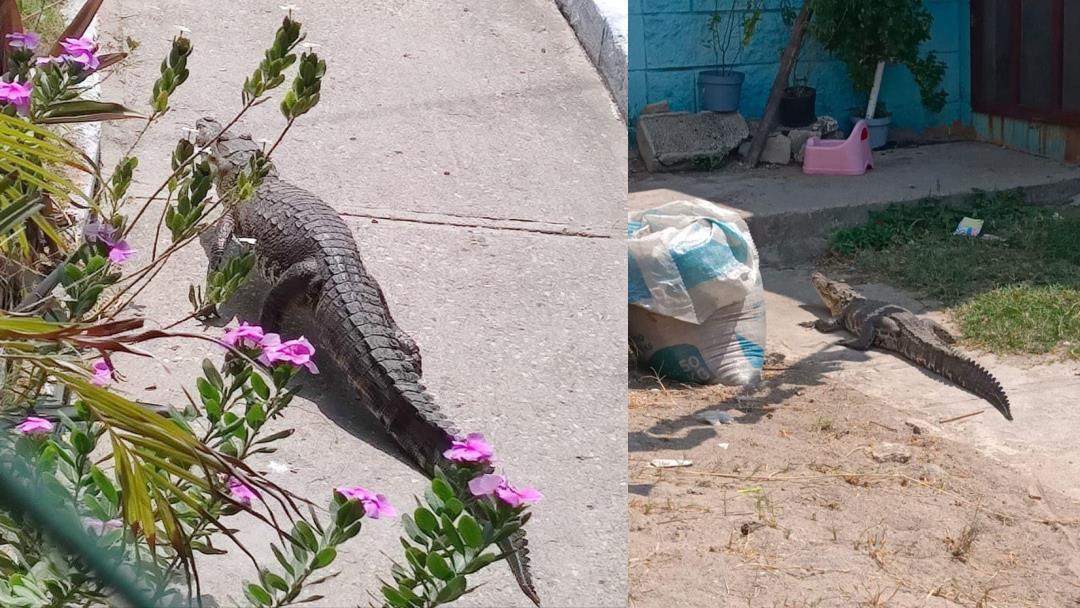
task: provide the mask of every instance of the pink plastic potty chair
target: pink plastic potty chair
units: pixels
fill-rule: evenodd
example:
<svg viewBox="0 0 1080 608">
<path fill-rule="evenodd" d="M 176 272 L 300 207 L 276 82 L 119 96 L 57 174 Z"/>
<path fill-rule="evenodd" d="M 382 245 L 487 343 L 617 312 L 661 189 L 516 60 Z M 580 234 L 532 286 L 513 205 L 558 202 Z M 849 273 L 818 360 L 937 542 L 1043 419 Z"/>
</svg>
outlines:
<svg viewBox="0 0 1080 608">
<path fill-rule="evenodd" d="M 869 139 L 869 132 L 865 120 L 859 120 L 846 140 L 821 140 L 815 137 L 808 139 L 805 147 L 803 167 L 804 174 L 813 175 L 863 175 L 868 168 L 873 168 L 873 161 Z"/>
</svg>

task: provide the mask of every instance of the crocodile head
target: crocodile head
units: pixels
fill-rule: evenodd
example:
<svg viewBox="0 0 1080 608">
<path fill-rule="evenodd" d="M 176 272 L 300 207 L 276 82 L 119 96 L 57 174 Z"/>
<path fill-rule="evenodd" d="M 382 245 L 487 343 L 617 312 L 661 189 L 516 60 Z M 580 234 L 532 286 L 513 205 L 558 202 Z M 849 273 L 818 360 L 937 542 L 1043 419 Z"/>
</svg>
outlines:
<svg viewBox="0 0 1080 608">
<path fill-rule="evenodd" d="M 222 125 L 212 118 L 205 117 L 196 120 L 196 145 L 201 148 L 210 145 L 209 156 L 211 164 L 215 170 L 219 191 L 231 188 L 235 183 L 238 175 L 247 165 L 252 156 L 262 151 L 262 147 L 258 143 L 254 142 L 249 134 L 234 134 L 230 132 L 222 132 Z"/>
<path fill-rule="evenodd" d="M 811 276 L 811 282 L 821 298 L 833 316 L 839 316 L 844 308 L 852 302 L 864 298 L 847 284 L 829 279 L 819 272 L 814 272 Z"/>
</svg>

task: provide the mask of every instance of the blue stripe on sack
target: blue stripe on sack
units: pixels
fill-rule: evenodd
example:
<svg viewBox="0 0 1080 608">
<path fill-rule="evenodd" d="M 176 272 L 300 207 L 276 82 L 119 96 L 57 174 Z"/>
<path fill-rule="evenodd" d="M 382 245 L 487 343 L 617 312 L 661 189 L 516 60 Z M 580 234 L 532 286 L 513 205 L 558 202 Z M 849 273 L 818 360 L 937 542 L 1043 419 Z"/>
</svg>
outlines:
<svg viewBox="0 0 1080 608">
<path fill-rule="evenodd" d="M 749 257 L 749 248 L 742 234 L 727 224 L 716 220 L 708 220 L 715 226 L 721 229 L 725 234 L 729 241 L 728 245 L 734 257 L 741 263 L 746 264 Z"/>
<path fill-rule="evenodd" d="M 634 256 L 628 256 L 628 302 L 632 303 L 646 301 L 651 298 L 651 294 Z"/>
<path fill-rule="evenodd" d="M 731 250 L 727 245 L 711 240 L 705 242 L 686 249 L 674 248 L 669 252 L 677 267 L 683 283 L 686 289 L 690 289 L 700 284 L 710 281 L 723 274 L 723 270 L 735 261 Z"/>
<path fill-rule="evenodd" d="M 754 342 L 742 336 L 736 334 L 736 339 L 744 355 L 752 367 L 756 369 L 762 369 L 764 362 L 764 351 L 762 347 Z"/>
<path fill-rule="evenodd" d="M 637 232 L 643 226 L 642 222 L 638 221 L 631 221 L 633 222 L 628 222 L 627 226 L 627 230 L 628 236 L 633 236 L 635 232 Z"/>
</svg>

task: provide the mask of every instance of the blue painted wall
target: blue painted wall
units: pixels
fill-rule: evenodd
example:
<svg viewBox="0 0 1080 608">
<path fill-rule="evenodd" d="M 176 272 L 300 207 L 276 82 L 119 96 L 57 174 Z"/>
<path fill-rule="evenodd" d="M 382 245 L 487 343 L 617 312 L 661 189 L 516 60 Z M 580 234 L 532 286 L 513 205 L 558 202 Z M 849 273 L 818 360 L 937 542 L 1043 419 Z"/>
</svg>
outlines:
<svg viewBox="0 0 1080 608">
<path fill-rule="evenodd" d="M 697 111 L 696 75 L 698 71 L 713 68 L 714 52 L 703 44 L 708 40 L 707 21 L 718 0 L 629 0 L 629 109 L 631 130 L 642 106 L 667 99 L 673 111 Z M 901 66 L 887 66 L 881 95 L 893 117 L 893 127 L 921 132 L 929 128 L 971 123 L 970 82 L 970 0 L 924 0 L 934 19 L 932 38 L 924 44 L 925 50 L 934 50 L 947 67 L 943 85 L 948 95 L 947 104 L 939 114 L 930 113 L 922 107 L 917 89 L 908 70 Z M 766 0 L 766 12 L 751 44 L 743 51 L 737 69 L 747 73 L 739 111 L 748 118 L 760 117 L 777 70 L 779 58 L 789 34 L 779 12 L 780 0 Z M 809 84 L 817 89 L 817 114 L 835 116 L 845 128 L 850 109 L 864 104 L 866 100 L 853 91 L 844 66 L 815 45 L 805 46 L 799 70 L 800 74 L 809 68 Z M 719 0 L 721 6 L 730 6 L 730 0 Z"/>
</svg>

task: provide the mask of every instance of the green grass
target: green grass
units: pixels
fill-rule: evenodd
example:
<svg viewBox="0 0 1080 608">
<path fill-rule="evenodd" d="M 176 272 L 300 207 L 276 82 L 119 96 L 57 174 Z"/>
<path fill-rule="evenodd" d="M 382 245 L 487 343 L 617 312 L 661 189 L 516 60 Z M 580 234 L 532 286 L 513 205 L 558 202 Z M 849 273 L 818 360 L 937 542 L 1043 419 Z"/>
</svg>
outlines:
<svg viewBox="0 0 1080 608">
<path fill-rule="evenodd" d="M 1018 192 L 978 194 L 952 206 L 933 199 L 911 205 L 895 206 L 873 214 L 867 224 L 834 232 L 830 243 L 831 251 L 858 272 L 881 277 L 893 284 L 925 294 L 949 306 L 967 342 L 998 352 L 1047 353 L 1062 350 L 1069 356 L 1080 358 L 1080 209 L 1025 206 Z M 951 235 L 963 216 L 985 220 L 983 231 L 1002 240 L 974 239 Z"/>
<path fill-rule="evenodd" d="M 46 53 L 66 26 L 61 10 L 61 3 L 56 0 L 18 0 L 18 4 L 23 20 L 24 29 L 36 32 L 41 35 L 41 47 L 37 50 L 41 53 Z"/>
</svg>

